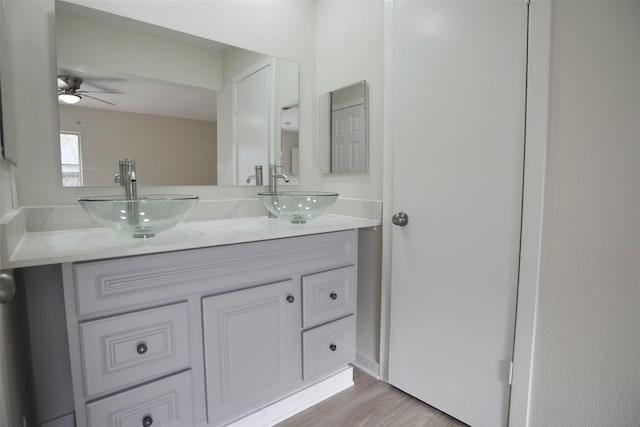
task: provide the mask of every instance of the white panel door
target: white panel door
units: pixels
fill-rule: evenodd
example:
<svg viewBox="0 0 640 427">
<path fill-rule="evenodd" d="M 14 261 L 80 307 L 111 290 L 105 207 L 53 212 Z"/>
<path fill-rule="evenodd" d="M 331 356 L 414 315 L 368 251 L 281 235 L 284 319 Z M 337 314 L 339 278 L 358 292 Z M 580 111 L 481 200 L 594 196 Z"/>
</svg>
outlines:
<svg viewBox="0 0 640 427">
<path fill-rule="evenodd" d="M 255 165 L 262 165 L 264 170 L 268 170 L 269 160 L 269 148 L 271 141 L 270 135 L 272 131 L 270 118 L 272 113 L 270 92 L 271 88 L 270 65 L 266 65 L 235 83 L 235 98 L 236 112 L 235 131 L 237 155 L 237 163 L 235 181 L 235 185 L 255 185 L 255 183 L 248 184 L 246 181 L 247 177 L 255 174 Z"/>
<path fill-rule="evenodd" d="M 394 6 L 394 140 L 393 210 L 408 212 L 409 220 L 407 226 L 393 226 L 389 374 L 391 384 L 475 427 L 506 425 L 509 396 L 509 366 L 512 356 L 518 270 L 523 166 L 527 7 L 524 1 L 397 1 Z"/>
<path fill-rule="evenodd" d="M 365 103 L 332 111 L 332 128 L 331 151 L 332 167 L 331 171 L 334 173 L 351 172 L 361 172 L 366 171 L 366 149 L 365 126 Z"/>
</svg>

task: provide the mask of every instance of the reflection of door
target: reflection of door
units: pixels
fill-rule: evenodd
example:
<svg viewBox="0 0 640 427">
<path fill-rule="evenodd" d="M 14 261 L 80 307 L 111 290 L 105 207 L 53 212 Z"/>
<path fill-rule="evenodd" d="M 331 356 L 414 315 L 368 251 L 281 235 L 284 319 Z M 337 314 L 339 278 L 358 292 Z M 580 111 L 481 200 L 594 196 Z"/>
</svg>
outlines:
<svg viewBox="0 0 640 427">
<path fill-rule="evenodd" d="M 271 89 L 272 81 L 271 75 L 272 69 L 271 65 L 263 63 L 249 69 L 234 79 L 234 92 L 235 110 L 234 133 L 236 148 L 236 157 L 237 161 L 234 179 L 236 185 L 250 185 L 246 183 L 247 176 L 254 175 L 256 165 L 262 165 L 264 171 L 268 170 L 269 158 L 269 148 L 273 138 L 271 137 L 272 129 L 273 110 L 272 93 Z"/>
<path fill-rule="evenodd" d="M 395 386 L 473 426 L 506 426 L 509 395 L 510 362 L 512 358 L 517 282 L 523 164 L 527 7 L 525 2 L 503 2 L 481 1 L 457 2 L 429 2 L 396 2 L 394 8 L 394 141 L 393 210 L 408 212 L 409 222 L 405 227 L 394 226 L 392 233 L 392 269 L 389 362 L 389 382 Z"/>
<path fill-rule="evenodd" d="M 332 111 L 332 128 L 331 151 L 332 167 L 331 171 L 334 173 L 364 171 L 366 170 L 365 125 L 364 127 L 365 103 L 360 104 Z"/>
</svg>

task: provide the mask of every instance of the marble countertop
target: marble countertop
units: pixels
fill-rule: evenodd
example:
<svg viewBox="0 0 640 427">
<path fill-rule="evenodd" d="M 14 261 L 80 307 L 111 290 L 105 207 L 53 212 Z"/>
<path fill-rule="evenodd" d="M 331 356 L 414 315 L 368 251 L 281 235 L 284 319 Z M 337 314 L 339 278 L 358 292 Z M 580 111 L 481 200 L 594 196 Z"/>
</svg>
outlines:
<svg viewBox="0 0 640 427">
<path fill-rule="evenodd" d="M 261 217 L 239 218 L 184 222 L 151 238 L 138 239 L 105 228 L 36 232 L 25 233 L 8 259 L 2 259 L 2 268 L 15 268 L 60 263 L 94 260 L 118 257 L 233 244 L 362 228 L 375 227 L 380 225 L 380 221 L 376 220 L 325 214 L 304 224 L 294 224 L 280 220 Z"/>
</svg>

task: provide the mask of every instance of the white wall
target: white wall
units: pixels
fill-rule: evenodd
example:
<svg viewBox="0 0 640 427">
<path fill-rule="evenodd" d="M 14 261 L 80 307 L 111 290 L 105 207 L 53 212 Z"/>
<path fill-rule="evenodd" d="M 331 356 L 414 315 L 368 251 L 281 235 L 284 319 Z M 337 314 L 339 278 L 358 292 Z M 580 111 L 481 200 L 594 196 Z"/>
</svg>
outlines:
<svg viewBox="0 0 640 427">
<path fill-rule="evenodd" d="M 122 19 L 117 22 L 106 22 L 88 14 L 77 15 L 70 12 L 75 8 L 71 6 L 56 10 L 56 54 L 59 66 L 71 67 L 81 65 L 90 69 L 122 73 L 150 79 L 175 83 L 218 91 L 222 85 L 222 73 L 221 52 L 192 42 L 174 38 L 157 30 L 153 32 L 140 30 L 138 26 L 127 25 Z"/>
<path fill-rule="evenodd" d="M 317 2 L 316 31 L 317 67 L 317 90 L 319 95 L 366 79 L 369 87 L 369 171 L 361 174 L 325 175 L 321 178 L 322 189 L 338 192 L 341 197 L 382 200 L 383 101 L 384 75 L 383 69 L 384 51 L 384 1 L 356 1 L 322 0 Z M 376 373 L 380 359 L 379 350 L 380 322 L 380 277 L 381 237 L 380 230 L 360 232 L 357 322 L 357 360 L 360 366 Z M 316 146 L 313 155 L 313 166 L 315 174 L 320 174 L 320 147 Z M 321 125 L 318 113 L 315 126 Z M 328 103 L 319 107 L 331 108 Z"/>
<path fill-rule="evenodd" d="M 640 426 L 640 262 L 640 168 L 638 164 L 640 157 L 640 2 L 559 2 L 553 3 L 552 16 L 549 128 L 547 154 L 541 276 L 539 287 L 532 390 L 531 426 Z"/>
<path fill-rule="evenodd" d="M 361 174 L 323 176 L 322 187 L 329 191 L 336 191 L 343 197 L 382 200 L 383 106 L 384 75 L 383 71 L 384 49 L 384 1 L 354 1 L 322 0 L 317 2 L 317 32 L 318 94 L 324 94 L 336 89 L 366 79 L 369 86 L 369 148 L 369 171 Z M 319 147 L 314 153 L 314 171 L 320 173 Z"/>
<path fill-rule="evenodd" d="M 311 186 L 319 180 L 313 173 L 311 157 L 315 139 L 312 127 L 315 110 L 316 76 L 315 37 L 315 6 L 314 2 L 264 1 L 175 1 L 158 3 L 140 0 L 123 2 L 74 0 L 74 2 L 146 22 L 290 60 L 300 65 L 300 105 L 305 114 L 301 115 L 301 181 Z M 12 18 L 7 30 L 12 38 L 12 49 L 16 54 L 6 78 L 12 87 L 20 88 L 20 94 L 10 106 L 14 112 L 19 164 L 16 173 L 21 206 L 64 205 L 76 205 L 76 197 L 102 193 L 92 188 L 63 189 L 60 183 L 57 162 L 58 155 L 56 83 L 56 64 L 54 34 L 54 0 L 49 0 L 10 2 Z M 201 186 L 197 187 L 180 187 L 180 191 L 198 194 L 202 200 L 255 197 L 255 188 Z M 155 192 L 176 190 L 155 187 Z M 104 189 L 105 194 L 114 190 Z"/>
<path fill-rule="evenodd" d="M 138 176 L 141 181 L 156 185 L 214 185 L 217 181 L 216 122 L 154 115 L 60 105 L 60 129 L 64 131 L 80 133 L 83 176 L 83 186 L 104 186 L 113 185 L 118 160 L 125 158 L 135 158 Z M 175 167 L 181 165 L 189 167 Z"/>
</svg>

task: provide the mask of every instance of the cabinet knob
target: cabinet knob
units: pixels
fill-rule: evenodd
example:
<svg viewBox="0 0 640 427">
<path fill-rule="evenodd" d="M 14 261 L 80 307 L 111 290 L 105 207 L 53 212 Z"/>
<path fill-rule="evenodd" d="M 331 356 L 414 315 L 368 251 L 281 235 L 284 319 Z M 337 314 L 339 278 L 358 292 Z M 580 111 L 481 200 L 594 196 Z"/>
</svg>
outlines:
<svg viewBox="0 0 640 427">
<path fill-rule="evenodd" d="M 150 427 L 153 423 L 153 418 L 150 416 L 145 416 L 142 421 L 142 423 L 143 427 Z"/>
<path fill-rule="evenodd" d="M 338 297 L 337 293 L 333 292 L 330 294 L 330 298 L 333 300 L 336 300 Z"/>
<path fill-rule="evenodd" d="M 294 296 L 290 295 L 288 295 L 286 299 L 289 303 L 293 303 L 295 300 Z"/>
<path fill-rule="evenodd" d="M 337 346 L 335 344 L 331 344 L 329 347 L 331 351 L 335 351 L 337 350 Z"/>
<path fill-rule="evenodd" d="M 147 345 L 145 343 L 141 343 L 139 344 L 138 344 L 136 349 L 138 354 L 142 355 L 146 353 L 148 349 Z"/>
</svg>

